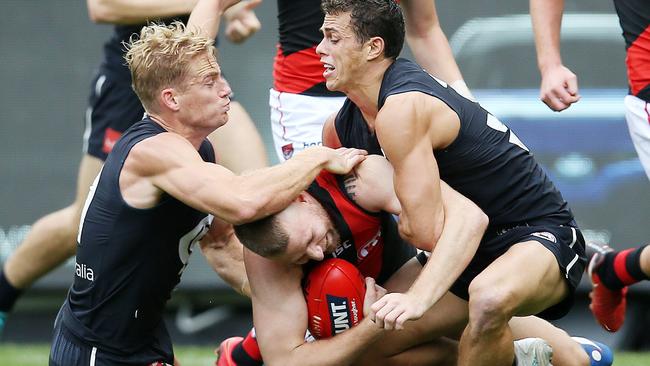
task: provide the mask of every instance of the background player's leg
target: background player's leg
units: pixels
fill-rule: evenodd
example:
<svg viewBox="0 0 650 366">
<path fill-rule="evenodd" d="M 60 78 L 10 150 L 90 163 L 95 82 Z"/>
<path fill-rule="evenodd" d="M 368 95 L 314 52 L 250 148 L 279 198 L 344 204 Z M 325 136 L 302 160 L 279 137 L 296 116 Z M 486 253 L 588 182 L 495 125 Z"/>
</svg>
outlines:
<svg viewBox="0 0 650 366">
<path fill-rule="evenodd" d="M 514 339 L 519 339 L 531 337 L 536 337 L 541 338 L 548 342 L 552 347 L 553 351 L 553 356 L 552 360 L 554 366 L 571 366 L 576 365 L 587 366 L 591 365 L 589 357 L 579 343 L 575 342 L 565 331 L 554 326 L 543 319 L 531 316 L 525 317 L 515 317 L 511 319 L 509 323 Z"/>
<path fill-rule="evenodd" d="M 77 245 L 77 232 L 79 228 L 79 218 L 88 193 L 88 189 L 99 172 L 103 163 L 100 159 L 89 155 L 84 155 L 79 166 L 79 174 L 77 178 L 77 193 L 74 203 L 67 207 L 47 215 L 36 221 L 23 241 L 12 255 L 5 262 L 0 281 L 0 324 L 0 331 L 4 323 L 4 318 L 11 309 L 24 290 L 41 277 L 58 266 L 75 253 Z"/>
<path fill-rule="evenodd" d="M 268 165 L 268 160 L 262 139 L 249 115 L 239 102 L 232 102 L 229 114 L 229 121 L 210 135 L 209 138 L 213 144 L 217 155 L 218 162 L 237 174 L 247 170 L 264 167 Z"/>
<path fill-rule="evenodd" d="M 627 286 L 650 278 L 650 245 L 616 251 L 606 245 L 590 241 L 587 245 L 587 251 L 590 258 L 588 270 L 592 283 L 591 299 L 590 308 L 597 321 L 605 329 L 611 332 L 615 332 L 623 325 L 626 311 L 626 302 Z"/>
<path fill-rule="evenodd" d="M 100 159 L 85 154 L 80 164 L 77 183 L 77 194 L 73 204 L 43 217 L 35 223 L 21 244 L 5 263 L 3 272 L 8 283 L 18 289 L 25 289 L 42 276 L 62 263 L 76 252 L 76 239 L 81 212 L 90 186 L 100 170 L 103 163 Z M 11 306 L 10 308 L 3 311 L 11 311 Z M 6 299 L 0 299 L 4 303 Z"/>
</svg>

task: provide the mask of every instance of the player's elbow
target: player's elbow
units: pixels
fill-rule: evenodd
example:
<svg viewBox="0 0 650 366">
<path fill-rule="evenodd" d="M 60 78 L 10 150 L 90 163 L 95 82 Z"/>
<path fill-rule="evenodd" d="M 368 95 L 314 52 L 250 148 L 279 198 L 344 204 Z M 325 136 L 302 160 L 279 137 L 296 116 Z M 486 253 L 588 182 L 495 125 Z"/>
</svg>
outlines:
<svg viewBox="0 0 650 366">
<path fill-rule="evenodd" d="M 411 42 L 420 40 L 424 40 L 430 37 L 432 33 L 432 28 L 430 24 L 414 24 L 406 27 L 406 37 L 408 42 Z"/>
<path fill-rule="evenodd" d="M 438 21 L 437 17 L 417 17 L 417 21 L 410 21 L 406 23 L 406 37 L 412 40 L 423 40 L 428 39 L 432 37 L 438 32 L 443 32 Z"/>
<path fill-rule="evenodd" d="M 469 202 L 465 207 L 463 215 L 468 226 L 466 230 L 470 230 L 473 233 L 478 236 L 482 236 L 487 228 L 489 224 L 489 217 L 477 206 L 473 202 Z"/>
<path fill-rule="evenodd" d="M 426 226 L 428 227 L 417 228 L 410 224 L 408 219 L 405 219 L 401 214 L 398 226 L 400 236 L 419 249 L 427 251 L 432 251 L 442 232 L 444 224 L 444 220 L 437 220 L 432 224 Z"/>
<path fill-rule="evenodd" d="M 477 212 L 475 212 L 475 217 L 474 219 L 476 223 L 475 229 L 478 234 L 479 232 L 481 236 L 484 234 L 489 224 L 489 217 L 481 210 L 477 208 Z"/>
<path fill-rule="evenodd" d="M 234 225 L 239 225 L 251 222 L 265 216 L 264 213 L 264 209 L 266 205 L 266 201 L 262 197 L 251 194 L 242 193 L 235 196 L 233 204 L 230 209 L 229 216 L 227 221 Z"/>
<path fill-rule="evenodd" d="M 248 223 L 255 220 L 259 215 L 260 208 L 254 203 L 246 202 L 246 200 L 242 200 L 239 205 L 231 210 L 230 217 L 228 221 L 234 225 L 239 225 L 243 224 Z"/>
</svg>

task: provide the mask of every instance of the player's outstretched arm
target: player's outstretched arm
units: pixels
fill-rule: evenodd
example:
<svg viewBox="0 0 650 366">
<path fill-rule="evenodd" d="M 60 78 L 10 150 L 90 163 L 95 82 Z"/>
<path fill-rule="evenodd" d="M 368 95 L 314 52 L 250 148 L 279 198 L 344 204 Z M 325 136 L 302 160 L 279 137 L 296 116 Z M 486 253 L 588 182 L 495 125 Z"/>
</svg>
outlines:
<svg viewBox="0 0 650 366">
<path fill-rule="evenodd" d="M 245 175 L 237 175 L 216 164 L 204 162 L 189 141 L 179 135 L 171 133 L 162 133 L 138 143 L 131 151 L 125 163 L 120 180 L 127 179 L 145 178 L 148 182 L 159 190 L 158 194 L 165 192 L 179 200 L 201 211 L 210 213 L 232 224 L 249 222 L 279 211 L 289 205 L 293 199 L 308 186 L 323 168 L 338 174 L 346 174 L 365 157 L 365 151 L 353 149 L 342 149 L 334 150 L 323 147 L 317 147 L 304 150 L 288 161 L 278 165 L 253 171 Z"/>
<path fill-rule="evenodd" d="M 199 0 L 191 12 L 187 25 L 188 29 L 198 29 L 206 37 L 210 39 L 215 39 L 217 35 L 222 14 L 227 9 L 240 1 L 238 0 Z"/>
<path fill-rule="evenodd" d="M 291 366 L 295 365 L 306 366 L 314 365 L 325 366 L 339 366 L 350 365 L 384 332 L 370 323 L 369 319 L 364 319 L 357 325 L 334 337 L 307 343 L 304 338 L 307 327 L 307 308 L 301 284 L 302 272 L 301 266 L 284 264 L 275 260 L 264 258 L 244 248 L 244 259 L 252 291 L 253 315 L 257 340 L 264 358 L 265 366 Z M 373 290 L 366 292 L 365 303 L 373 303 L 380 295 L 372 282 L 365 283 Z"/>
<path fill-rule="evenodd" d="M 401 205 L 400 224 L 400 233 L 420 248 L 432 251 L 431 257 L 410 289 L 404 294 L 388 294 L 373 305 L 370 317 L 376 320 L 378 325 L 388 329 L 401 329 L 405 321 L 419 318 L 445 294 L 472 258 L 487 224 L 487 217 L 469 200 L 441 183 L 432 150 L 446 147 L 456 138 L 459 117 L 442 101 L 420 100 L 429 97 L 419 93 L 406 93 L 389 97 L 376 119 L 376 131 L 381 144 L 394 169 L 394 181 L 395 191 Z M 470 219 L 473 223 L 467 226 Z"/>
<path fill-rule="evenodd" d="M 530 11 L 533 25 L 538 64 L 541 75 L 540 99 L 551 109 L 555 111 L 562 111 L 579 100 L 578 83 L 576 75 L 562 64 L 560 49 L 560 38 L 562 15 L 565 0 L 530 0 Z"/>
<path fill-rule="evenodd" d="M 404 0 L 400 3 L 404 11 L 406 27 L 406 38 L 417 62 L 428 72 L 452 86 L 458 93 L 468 98 L 474 99 L 464 80 L 455 60 L 447 38 L 440 26 L 434 0 Z"/>
<path fill-rule="evenodd" d="M 140 24 L 148 21 L 182 15 L 189 14 L 199 1 L 197 0 L 90 0 L 86 0 L 90 20 L 97 23 L 124 24 Z M 240 0 L 223 0 L 221 6 L 223 9 L 227 9 Z"/>
<path fill-rule="evenodd" d="M 162 1 L 158 0 L 86 0 L 87 4 L 89 17 L 93 22 L 101 23 L 124 24 L 139 24 L 151 20 L 186 14 L 189 14 L 197 2 L 197 0 L 166 0 Z"/>
</svg>

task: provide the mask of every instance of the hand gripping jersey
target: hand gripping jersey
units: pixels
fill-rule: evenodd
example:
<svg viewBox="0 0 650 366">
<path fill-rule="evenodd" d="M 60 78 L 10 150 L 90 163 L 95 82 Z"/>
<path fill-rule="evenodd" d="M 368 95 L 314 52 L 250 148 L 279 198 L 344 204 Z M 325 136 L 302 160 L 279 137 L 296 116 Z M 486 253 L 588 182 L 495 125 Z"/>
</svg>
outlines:
<svg viewBox="0 0 650 366">
<path fill-rule="evenodd" d="M 562 225 L 573 221 L 573 216 L 564 199 L 525 146 L 510 129 L 476 103 L 465 98 L 430 75 L 415 63 L 404 59 L 398 59 L 385 71 L 379 94 L 378 108 L 380 109 L 390 95 L 416 91 L 430 95 L 441 100 L 458 114 L 460 121 L 459 135 L 446 149 L 433 152 L 439 166 L 440 178 L 456 190 L 477 204 L 489 217 L 491 227 L 526 225 L 542 219 L 547 223 Z M 336 117 L 335 127 L 342 146 L 365 149 L 372 154 L 383 154 L 376 136 L 371 132 L 359 109 L 348 99 Z"/>
<path fill-rule="evenodd" d="M 137 209 L 128 205 L 122 197 L 119 186 L 119 178 L 124 162 L 133 146 L 145 139 L 166 131 L 159 125 L 146 117 L 129 129 L 115 145 L 87 198 L 79 233 L 74 281 L 62 310 L 63 327 L 78 341 L 97 348 L 104 358 L 111 358 L 116 362 L 126 361 L 146 364 L 161 360 L 173 365 L 173 355 L 170 339 L 162 319 L 162 312 L 172 290 L 178 283 L 194 246 L 207 231 L 213 217 L 188 206 L 165 193 L 158 204 L 148 209 Z M 214 152 L 210 143 L 205 139 L 198 152 L 205 162 L 214 162 Z"/>
<path fill-rule="evenodd" d="M 399 237 L 396 223 L 392 216 L 386 213 L 371 213 L 360 207 L 346 195 L 342 177 L 323 171 L 310 186 L 307 191 L 317 200 L 321 203 L 332 220 L 341 238 L 341 242 L 336 251 L 329 256 L 346 260 L 356 266 L 364 276 L 373 277 L 380 284 L 386 280 L 407 261 L 414 256 L 416 252 L 414 248 Z"/>
<path fill-rule="evenodd" d="M 650 3 L 646 0 L 614 0 L 614 4 L 619 17 L 621 27 L 626 44 L 626 50 L 627 54 L 626 61 L 627 71 L 629 82 L 630 93 L 645 101 L 650 102 Z"/>
</svg>

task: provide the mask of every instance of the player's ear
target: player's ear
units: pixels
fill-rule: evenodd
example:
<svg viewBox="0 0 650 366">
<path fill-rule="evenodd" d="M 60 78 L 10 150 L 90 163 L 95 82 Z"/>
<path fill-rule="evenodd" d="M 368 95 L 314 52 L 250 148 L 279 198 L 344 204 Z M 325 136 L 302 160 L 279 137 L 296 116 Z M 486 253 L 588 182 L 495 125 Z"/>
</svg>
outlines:
<svg viewBox="0 0 650 366">
<path fill-rule="evenodd" d="M 323 248 L 316 243 L 309 243 L 306 249 L 307 253 L 307 255 L 310 259 L 320 261 L 324 259 L 324 253 Z"/>
<path fill-rule="evenodd" d="M 178 111 L 180 107 L 179 108 L 178 97 L 174 89 L 172 88 L 166 88 L 161 91 L 160 94 L 162 104 L 168 108 L 174 111 Z"/>
<path fill-rule="evenodd" d="M 380 37 L 371 37 L 367 42 L 368 52 L 367 57 L 368 61 L 376 59 L 381 56 L 384 52 L 385 47 L 384 40 Z"/>
</svg>

